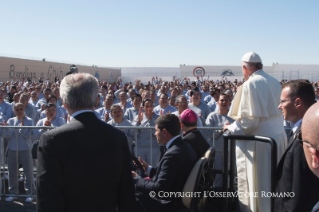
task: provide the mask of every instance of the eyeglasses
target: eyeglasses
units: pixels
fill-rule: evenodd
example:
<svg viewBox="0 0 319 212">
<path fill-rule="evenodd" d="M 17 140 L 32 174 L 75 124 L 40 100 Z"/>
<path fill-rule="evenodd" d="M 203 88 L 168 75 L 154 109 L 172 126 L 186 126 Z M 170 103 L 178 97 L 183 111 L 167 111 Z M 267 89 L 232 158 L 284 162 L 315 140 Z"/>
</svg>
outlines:
<svg viewBox="0 0 319 212">
<path fill-rule="evenodd" d="M 16 112 L 25 110 L 22 108 L 19 109 L 15 109 Z"/>
<path fill-rule="evenodd" d="M 289 99 L 287 100 L 282 100 L 280 101 L 280 105 L 281 105 L 286 102 L 289 101 L 294 101 L 296 99 Z"/>
<path fill-rule="evenodd" d="M 298 139 L 301 146 L 303 146 L 303 143 L 305 143 L 305 145 L 314 149 L 318 152 L 319 152 L 316 148 L 315 145 L 312 144 L 308 141 L 302 140 L 302 134 L 301 130 L 298 134 L 297 139 Z"/>
</svg>

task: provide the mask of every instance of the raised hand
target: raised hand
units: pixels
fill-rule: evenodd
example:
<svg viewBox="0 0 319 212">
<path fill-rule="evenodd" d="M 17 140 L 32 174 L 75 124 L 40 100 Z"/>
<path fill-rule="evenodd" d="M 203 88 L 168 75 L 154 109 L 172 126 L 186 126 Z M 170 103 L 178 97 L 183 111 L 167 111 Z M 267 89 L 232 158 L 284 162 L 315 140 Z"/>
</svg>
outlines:
<svg viewBox="0 0 319 212">
<path fill-rule="evenodd" d="M 51 124 L 51 120 L 48 119 L 44 124 L 44 126 L 53 126 Z"/>
<path fill-rule="evenodd" d="M 143 119 L 143 115 L 142 108 L 140 108 L 138 114 L 138 122 L 140 123 Z"/>
<path fill-rule="evenodd" d="M 3 123 L 1 122 L 0 121 L 0 125 L 7 126 L 8 126 L 7 121 L 5 119 Z"/>
<path fill-rule="evenodd" d="M 20 126 L 24 126 L 24 122 L 22 118 L 20 125 L 19 123 Z"/>
</svg>

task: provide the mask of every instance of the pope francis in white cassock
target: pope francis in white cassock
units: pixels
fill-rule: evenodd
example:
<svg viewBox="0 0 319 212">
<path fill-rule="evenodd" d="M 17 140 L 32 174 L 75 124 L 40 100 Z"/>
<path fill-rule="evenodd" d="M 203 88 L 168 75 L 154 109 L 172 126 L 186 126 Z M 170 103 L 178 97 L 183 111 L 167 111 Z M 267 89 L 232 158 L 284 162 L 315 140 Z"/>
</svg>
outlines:
<svg viewBox="0 0 319 212">
<path fill-rule="evenodd" d="M 228 116 L 236 120 L 233 124 L 225 126 L 232 134 L 243 135 L 258 135 L 273 138 L 277 144 L 277 165 L 284 152 L 287 143 L 287 139 L 283 124 L 282 112 L 278 108 L 280 101 L 281 87 L 278 81 L 274 78 L 265 73 L 262 69 L 262 62 L 258 54 L 251 52 L 244 54 L 242 60 L 242 70 L 246 81 L 238 90 L 229 111 Z M 271 161 L 271 149 L 269 144 L 253 141 L 236 141 L 236 159 L 238 183 L 238 192 L 258 192 L 258 197 L 251 195 L 239 195 L 240 205 L 241 212 L 248 211 L 271 212 L 271 197 L 262 197 L 262 192 L 271 192 L 271 177 L 270 173 Z"/>
</svg>

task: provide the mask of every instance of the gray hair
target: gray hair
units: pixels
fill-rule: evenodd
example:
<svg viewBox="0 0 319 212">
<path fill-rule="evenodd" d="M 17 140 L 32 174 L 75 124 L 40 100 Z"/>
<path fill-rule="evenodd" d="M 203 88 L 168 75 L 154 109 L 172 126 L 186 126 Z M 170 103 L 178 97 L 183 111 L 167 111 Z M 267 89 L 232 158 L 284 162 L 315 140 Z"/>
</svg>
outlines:
<svg viewBox="0 0 319 212">
<path fill-rule="evenodd" d="M 247 67 L 249 69 L 259 70 L 263 68 L 263 64 L 259 62 L 257 63 L 248 62 L 242 61 L 242 65 Z"/>
<path fill-rule="evenodd" d="M 79 73 L 77 74 L 71 74 L 64 77 L 61 83 L 60 88 L 61 97 L 64 103 L 69 109 L 74 110 L 78 110 L 92 108 L 94 107 L 99 90 L 99 85 L 97 79 L 91 75 L 86 73 Z"/>
</svg>

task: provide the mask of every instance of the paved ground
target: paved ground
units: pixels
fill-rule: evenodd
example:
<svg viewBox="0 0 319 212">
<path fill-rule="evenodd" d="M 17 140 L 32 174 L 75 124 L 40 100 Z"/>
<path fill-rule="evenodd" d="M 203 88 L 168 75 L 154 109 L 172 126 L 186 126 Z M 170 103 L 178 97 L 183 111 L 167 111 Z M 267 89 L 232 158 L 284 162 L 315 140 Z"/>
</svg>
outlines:
<svg viewBox="0 0 319 212">
<path fill-rule="evenodd" d="M 0 211 L 3 212 L 35 212 L 36 210 L 36 204 L 35 202 L 29 203 L 25 203 L 25 198 L 19 198 L 16 200 L 12 202 L 5 202 L 4 197 L 2 197 L 0 203 Z"/>
<path fill-rule="evenodd" d="M 5 199 L 7 197 L 2 196 L 1 198 L 0 205 L 0 212 L 35 212 L 36 210 L 36 199 L 34 198 L 33 202 L 29 203 L 25 203 L 25 199 L 27 198 L 23 197 L 19 198 L 11 202 L 6 202 Z M 23 182 L 19 182 L 19 190 L 20 194 L 25 194 Z M 5 190 L 5 194 L 7 194 L 9 193 L 7 189 Z M 5 183 L 7 185 L 4 187 L 7 187 L 8 183 L 7 179 Z"/>
</svg>

